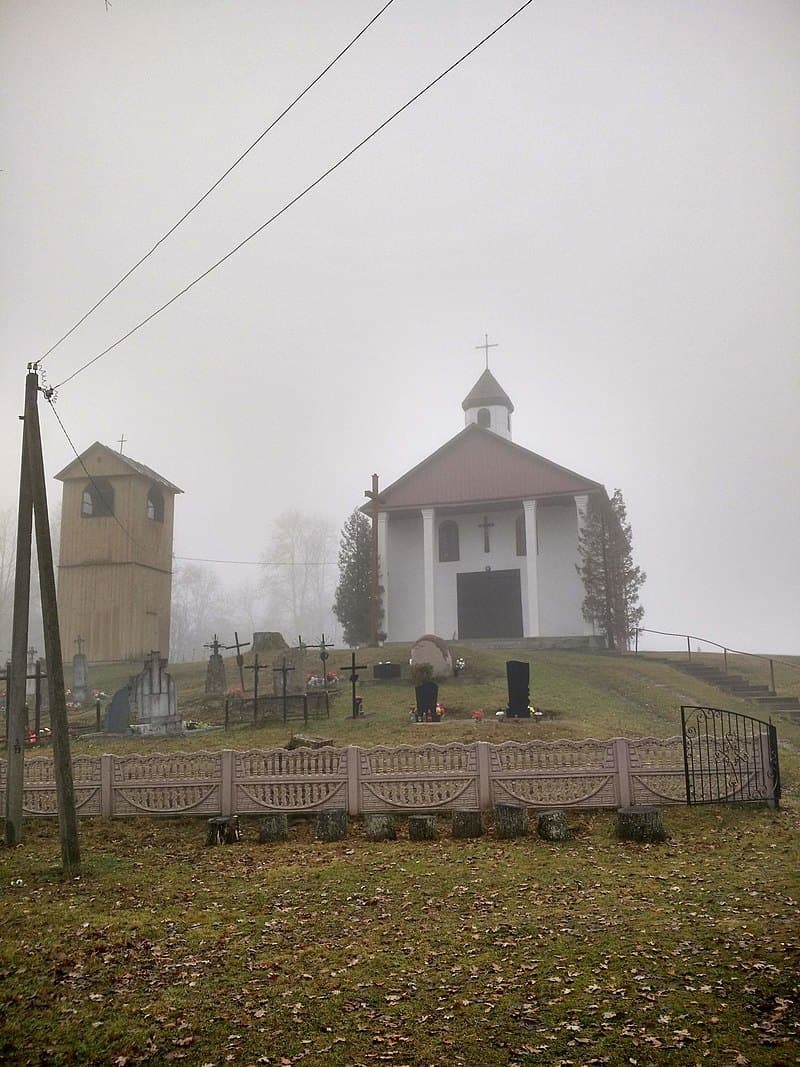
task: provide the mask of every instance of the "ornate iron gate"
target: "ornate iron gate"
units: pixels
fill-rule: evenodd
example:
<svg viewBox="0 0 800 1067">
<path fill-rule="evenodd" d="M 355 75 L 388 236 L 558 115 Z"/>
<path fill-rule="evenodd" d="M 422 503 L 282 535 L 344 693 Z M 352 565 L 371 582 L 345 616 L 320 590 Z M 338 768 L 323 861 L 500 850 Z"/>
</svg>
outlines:
<svg viewBox="0 0 800 1067">
<path fill-rule="evenodd" d="M 761 802 L 777 808 L 780 797 L 780 780 L 776 729 L 774 725 L 752 717 L 720 709 L 694 706 L 681 706 L 681 712 L 687 804 L 732 802 Z"/>
</svg>

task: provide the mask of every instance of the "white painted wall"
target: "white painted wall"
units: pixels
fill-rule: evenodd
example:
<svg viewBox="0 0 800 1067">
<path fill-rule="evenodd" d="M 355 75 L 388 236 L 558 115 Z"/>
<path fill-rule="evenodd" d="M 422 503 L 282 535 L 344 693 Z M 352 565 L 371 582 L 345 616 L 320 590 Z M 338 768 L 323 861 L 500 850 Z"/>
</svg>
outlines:
<svg viewBox="0 0 800 1067">
<path fill-rule="evenodd" d="M 539 577 L 540 631 L 543 636 L 583 635 L 586 630 L 581 610 L 584 593 L 582 583 L 575 567 L 578 561 L 577 538 L 577 516 L 574 500 L 563 505 L 539 506 L 537 512 L 539 538 Z"/>
<path fill-rule="evenodd" d="M 502 405 L 481 405 L 477 407 L 467 409 L 465 413 L 465 426 L 477 422 L 478 411 L 484 407 L 488 408 L 491 417 L 489 429 L 506 439 L 511 440 L 511 416 L 507 408 Z"/>
<path fill-rule="evenodd" d="M 388 522 L 386 560 L 387 615 L 383 624 L 388 641 L 414 641 L 424 632 L 424 580 L 423 557 L 423 526 L 420 512 L 411 515 L 390 513 Z"/>
</svg>

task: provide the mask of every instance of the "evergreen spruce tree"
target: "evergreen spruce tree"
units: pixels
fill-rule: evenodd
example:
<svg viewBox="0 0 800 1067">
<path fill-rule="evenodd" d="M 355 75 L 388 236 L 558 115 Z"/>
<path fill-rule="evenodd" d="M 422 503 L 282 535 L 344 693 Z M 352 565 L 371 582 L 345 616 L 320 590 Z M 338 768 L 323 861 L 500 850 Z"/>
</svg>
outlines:
<svg viewBox="0 0 800 1067">
<path fill-rule="evenodd" d="M 606 496 L 590 498 L 586 522 L 579 538 L 579 550 L 580 562 L 576 567 L 583 582 L 585 594 L 582 610 L 584 617 L 605 635 L 609 649 L 629 650 L 631 641 L 644 615 L 644 609 L 639 603 L 639 590 L 647 576 L 632 560 L 632 532 L 621 490 L 616 489 L 610 501 Z"/>
<path fill-rule="evenodd" d="M 359 509 L 355 509 L 345 522 L 341 533 L 339 557 L 339 583 L 336 590 L 333 611 L 343 628 L 343 639 L 349 646 L 366 645 L 370 640 L 371 550 L 371 522 Z M 380 624 L 383 613 L 379 601 L 378 620 Z"/>
</svg>

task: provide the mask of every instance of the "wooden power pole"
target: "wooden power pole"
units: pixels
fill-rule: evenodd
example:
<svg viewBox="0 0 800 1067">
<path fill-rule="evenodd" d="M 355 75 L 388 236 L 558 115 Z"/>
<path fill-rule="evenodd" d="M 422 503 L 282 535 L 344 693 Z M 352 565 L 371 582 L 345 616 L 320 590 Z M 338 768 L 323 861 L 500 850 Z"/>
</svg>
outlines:
<svg viewBox="0 0 800 1067">
<path fill-rule="evenodd" d="M 52 737 L 62 863 L 66 873 L 74 873 L 80 869 L 80 853 L 66 709 L 65 689 L 55 582 L 38 409 L 38 373 L 35 364 L 29 366 L 26 379 L 23 452 L 20 492 L 20 515 L 23 513 L 23 492 L 26 468 L 36 534 Z M 28 576 L 28 597 L 18 600 L 16 582 L 15 587 L 13 652 L 17 650 L 17 621 L 21 630 L 24 615 L 25 643 L 27 645 L 27 623 L 30 580 Z M 7 812 L 15 812 L 18 804 L 21 816 L 22 802 L 22 773 L 14 784 L 19 796 L 11 797 L 11 774 L 7 783 Z M 14 668 L 15 686 L 25 688 L 27 665 L 20 671 Z M 27 541 L 29 562 L 31 548 L 30 521 L 26 530 L 20 520 L 18 531 Z M 20 832 L 15 843 L 21 839 L 21 817 Z"/>
</svg>

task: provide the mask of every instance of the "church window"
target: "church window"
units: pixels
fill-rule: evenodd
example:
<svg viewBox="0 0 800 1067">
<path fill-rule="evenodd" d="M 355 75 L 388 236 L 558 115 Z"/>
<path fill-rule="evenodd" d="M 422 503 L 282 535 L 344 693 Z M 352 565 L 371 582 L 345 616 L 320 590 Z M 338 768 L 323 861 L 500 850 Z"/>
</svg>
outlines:
<svg viewBox="0 0 800 1067">
<path fill-rule="evenodd" d="M 103 517 L 114 516 L 114 489 L 106 478 L 98 478 L 92 480 L 84 489 L 82 494 L 81 513 L 82 517 Z"/>
<path fill-rule="evenodd" d="M 146 512 L 147 518 L 153 521 L 164 522 L 164 497 L 162 492 L 156 485 L 151 485 L 147 497 Z"/>
<path fill-rule="evenodd" d="M 516 522 L 516 556 L 524 556 L 527 554 L 525 517 L 524 513 L 517 517 Z"/>
<path fill-rule="evenodd" d="M 441 523 L 439 527 L 439 562 L 451 562 L 460 560 L 459 543 L 459 531 L 456 522 L 449 520 Z"/>
<path fill-rule="evenodd" d="M 477 425 L 484 428 L 490 428 L 491 422 L 491 414 L 488 408 L 479 408 L 477 415 Z"/>
</svg>

